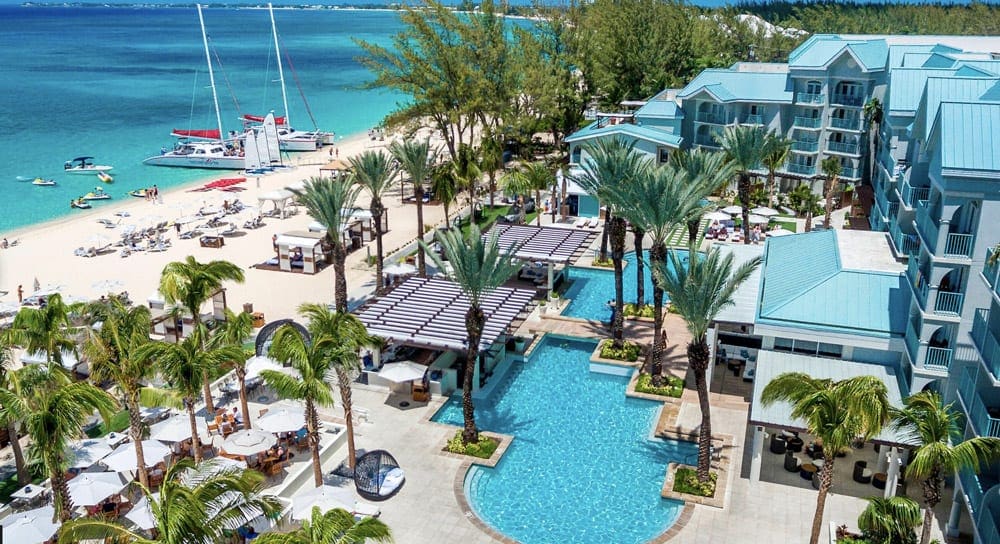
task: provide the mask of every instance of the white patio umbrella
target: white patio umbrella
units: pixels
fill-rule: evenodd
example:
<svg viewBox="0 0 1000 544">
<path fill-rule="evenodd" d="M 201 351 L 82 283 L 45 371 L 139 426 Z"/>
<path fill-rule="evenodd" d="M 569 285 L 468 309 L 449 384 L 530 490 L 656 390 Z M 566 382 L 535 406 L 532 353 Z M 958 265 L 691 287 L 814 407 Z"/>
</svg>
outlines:
<svg viewBox="0 0 1000 544">
<path fill-rule="evenodd" d="M 221 448 L 230 454 L 241 455 L 253 455 L 261 452 L 269 448 L 275 444 L 277 440 L 274 434 L 256 429 L 250 430 L 240 430 L 228 436 L 224 441 Z"/>
<path fill-rule="evenodd" d="M 109 496 L 117 494 L 126 486 L 118 472 L 83 472 L 68 482 L 69 497 L 76 506 L 90 506 L 98 504 Z"/>
<path fill-rule="evenodd" d="M 181 217 L 174 220 L 174 223 L 183 225 L 199 221 L 203 218 L 193 215 L 187 215 Z"/>
<path fill-rule="evenodd" d="M 103 294 L 114 292 L 120 290 L 124 285 L 122 281 L 114 279 L 105 279 L 93 283 L 91 286 L 94 291 Z"/>
<path fill-rule="evenodd" d="M 769 217 L 778 216 L 780 212 L 774 209 L 764 206 L 766 207 L 757 207 L 750 210 L 751 213 L 762 216 Z"/>
<path fill-rule="evenodd" d="M 52 522 L 54 515 L 54 506 L 48 505 L 40 508 L 12 514 L 0 521 L 2 526 L 3 542 L 23 544 L 40 544 L 48 541 L 61 525 Z"/>
<path fill-rule="evenodd" d="M 150 427 L 149 439 L 166 442 L 179 442 L 191 438 L 191 430 L 189 418 L 186 415 L 178 414 L 164 421 L 155 424 Z M 203 443 L 211 441 L 205 420 L 200 418 L 196 418 L 196 426 L 198 430 L 199 436 Z"/>
<path fill-rule="evenodd" d="M 20 309 L 20 304 L 16 302 L 10 301 L 8 302 L 0 302 L 0 317 L 16 314 Z"/>
<path fill-rule="evenodd" d="M 85 239 L 84 245 L 90 247 L 103 247 L 111 244 L 110 238 L 102 234 L 95 234 Z"/>
<path fill-rule="evenodd" d="M 396 263 L 383 267 L 383 273 L 389 275 L 397 276 L 401 275 L 414 274 L 418 271 L 415 266 L 405 263 Z"/>
<path fill-rule="evenodd" d="M 788 230 L 780 227 L 767 231 L 767 236 L 777 237 L 795 234 L 794 232 Z"/>
<path fill-rule="evenodd" d="M 378 375 L 383 378 L 396 383 L 410 382 L 422 378 L 429 367 L 408 360 L 393 363 L 387 363 L 379 370 Z"/>
<path fill-rule="evenodd" d="M 297 431 L 305 425 L 304 420 L 304 409 L 297 407 L 282 407 L 278 409 L 272 409 L 266 414 L 257 420 L 254 425 L 257 429 L 273 433 Z"/>
<path fill-rule="evenodd" d="M 245 378 L 248 379 L 259 377 L 262 371 L 269 370 L 285 373 L 293 376 L 297 372 L 289 367 L 285 367 L 275 360 L 266 356 L 254 356 L 246 360 L 246 374 Z"/>
<path fill-rule="evenodd" d="M 355 496 L 349 489 L 336 487 L 328 485 L 324 485 L 300 493 L 292 497 L 293 506 L 292 519 L 297 520 L 310 519 L 313 507 L 319 507 L 322 513 L 333 509 L 340 508 L 350 511 L 354 510 Z"/>
<path fill-rule="evenodd" d="M 82 469 L 90 467 L 108 455 L 113 451 L 104 439 L 85 439 L 72 442 L 67 449 L 68 457 L 71 460 L 69 467 Z"/>
<path fill-rule="evenodd" d="M 758 215 L 749 215 L 749 222 L 752 224 L 765 224 L 769 222 L 770 218 Z"/>
<path fill-rule="evenodd" d="M 721 211 L 728 214 L 733 215 L 742 213 L 742 206 L 732 205 L 724 208 L 723 207 Z"/>
<path fill-rule="evenodd" d="M 703 218 L 712 221 L 725 221 L 731 219 L 731 215 L 720 211 L 714 211 L 716 212 L 711 212 L 704 215 Z"/>
<path fill-rule="evenodd" d="M 101 461 L 104 466 L 113 471 L 120 472 L 133 471 L 137 469 L 137 464 L 135 446 L 135 442 L 130 442 L 120 446 L 110 455 Z M 142 444 L 145 462 L 147 466 L 151 467 L 162 461 L 172 453 L 170 448 L 161 442 L 154 440 L 143 440 Z"/>
<path fill-rule="evenodd" d="M 148 530 L 153 528 L 157 525 L 152 516 L 151 508 L 147 497 L 143 496 L 125 516 L 125 518 L 132 522 L 137 528 L 144 530 Z M 159 500 L 159 492 L 152 494 L 153 500 Z"/>
</svg>

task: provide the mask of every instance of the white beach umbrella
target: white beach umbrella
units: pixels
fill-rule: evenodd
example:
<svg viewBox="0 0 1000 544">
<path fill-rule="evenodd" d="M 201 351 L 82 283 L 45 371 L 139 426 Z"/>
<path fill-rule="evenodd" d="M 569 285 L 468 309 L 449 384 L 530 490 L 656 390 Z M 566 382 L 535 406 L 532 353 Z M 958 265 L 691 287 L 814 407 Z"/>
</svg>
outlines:
<svg viewBox="0 0 1000 544">
<path fill-rule="evenodd" d="M 21 305 L 16 302 L 11 301 L 7 302 L 0 302 L 0 317 L 8 316 L 13 315 L 19 312 Z"/>
<path fill-rule="evenodd" d="M 110 470 L 118 472 L 135 471 L 137 467 L 135 444 L 133 441 L 120 446 L 110 455 L 100 462 Z M 161 442 L 152 439 L 142 441 L 144 459 L 147 466 L 153 466 L 162 461 L 172 453 L 170 448 Z"/>
<path fill-rule="evenodd" d="M 61 525 L 52 522 L 54 515 L 54 507 L 49 505 L 40 508 L 12 514 L 0 521 L 2 526 L 3 542 L 23 544 L 40 544 L 48 541 Z"/>
<path fill-rule="evenodd" d="M 186 215 L 174 220 L 174 223 L 183 225 L 199 221 L 203 218 L 197 216 L 191 215 Z"/>
<path fill-rule="evenodd" d="M 94 291 L 103 294 L 117 291 L 121 289 L 124 285 L 122 281 L 114 279 L 105 279 L 93 283 L 91 286 Z"/>
<path fill-rule="evenodd" d="M 69 467 L 82 469 L 90 467 L 111 453 L 114 450 L 108 445 L 106 440 L 100 439 L 85 439 L 72 442 L 67 449 L 68 458 L 71 460 Z"/>
<path fill-rule="evenodd" d="M 110 238 L 102 234 L 94 234 L 86 239 L 84 243 L 85 246 L 100 247 L 106 246 L 111 244 Z"/>
<path fill-rule="evenodd" d="M 725 221 L 731 219 L 731 217 L 729 214 L 719 211 L 714 211 L 716 212 L 711 212 L 704 215 L 703 218 L 712 221 Z"/>
<path fill-rule="evenodd" d="M 253 429 L 251 430 L 242 430 L 235 432 L 227 437 L 222 444 L 222 449 L 231 454 L 240 455 L 253 455 L 261 452 L 269 448 L 275 444 L 277 440 L 273 433 Z"/>
<path fill-rule="evenodd" d="M 766 207 L 757 207 L 750 210 L 751 213 L 762 216 L 769 217 L 777 216 L 780 212 L 774 209 L 764 206 Z"/>
<path fill-rule="evenodd" d="M 311 518 L 313 508 L 317 507 L 324 513 L 332 509 L 341 508 L 349 511 L 353 511 L 356 500 L 353 492 L 346 488 L 325 485 L 299 493 L 292 497 L 293 507 L 292 520 L 303 520 Z"/>
<path fill-rule="evenodd" d="M 721 211 L 728 214 L 733 215 L 742 213 L 742 206 L 732 205 L 724 208 L 723 207 Z"/>
<path fill-rule="evenodd" d="M 285 367 L 275 360 L 266 356 L 254 356 L 246 360 L 246 379 L 259 377 L 262 371 L 269 370 L 280 372 L 294 376 L 297 372 L 293 369 L 289 367 Z"/>
<path fill-rule="evenodd" d="M 396 383 L 410 382 L 422 378 L 429 367 L 407 360 L 393 363 L 387 363 L 378 371 L 378 375 L 383 378 Z"/>
<path fill-rule="evenodd" d="M 157 523 L 153 520 L 149 499 L 144 495 L 124 517 L 140 529 L 147 530 L 154 528 Z M 151 495 L 154 501 L 159 499 L 159 493 L 155 493 Z"/>
<path fill-rule="evenodd" d="M 99 503 L 108 497 L 117 494 L 125 487 L 125 483 L 117 472 L 83 472 L 68 482 L 69 497 L 76 506 L 91 506 Z"/>
<path fill-rule="evenodd" d="M 257 429 L 273 433 L 297 431 L 305 425 L 304 420 L 304 409 L 297 407 L 280 407 L 282 408 L 268 410 L 268 413 L 258 419 L 253 425 Z"/>
<path fill-rule="evenodd" d="M 178 414 L 164 421 L 152 425 L 149 430 L 149 435 L 150 439 L 160 441 L 173 443 L 183 441 L 191 438 L 191 430 L 189 418 L 185 415 Z M 210 437 L 205 420 L 200 418 L 196 418 L 196 426 L 198 430 L 199 436 L 202 442 L 210 442 Z"/>
<path fill-rule="evenodd" d="M 780 227 L 767 231 L 767 236 L 777 237 L 795 234 L 795 233 L 786 229 Z"/>
<path fill-rule="evenodd" d="M 769 222 L 770 218 L 758 215 L 750 215 L 748 220 L 752 224 L 765 224 Z"/>
</svg>

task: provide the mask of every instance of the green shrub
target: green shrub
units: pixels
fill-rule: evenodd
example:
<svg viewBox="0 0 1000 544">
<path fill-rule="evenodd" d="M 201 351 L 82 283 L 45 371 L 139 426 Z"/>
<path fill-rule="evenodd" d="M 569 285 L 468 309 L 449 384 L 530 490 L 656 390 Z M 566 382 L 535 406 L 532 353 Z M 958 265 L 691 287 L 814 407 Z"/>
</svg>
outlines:
<svg viewBox="0 0 1000 544">
<path fill-rule="evenodd" d="M 673 490 L 676 492 L 705 497 L 713 497 L 715 492 L 718 475 L 715 473 L 710 473 L 708 482 L 703 483 L 698 481 L 697 472 L 693 469 L 684 467 L 680 467 L 676 470 Z"/>
<path fill-rule="evenodd" d="M 479 436 L 479 441 L 475 443 L 471 443 L 467 445 L 463 444 L 462 435 L 462 431 L 460 430 L 449 440 L 446 449 L 450 452 L 485 459 L 489 459 L 492 455 L 499 445 L 499 441 L 481 434 Z"/>
<path fill-rule="evenodd" d="M 682 395 L 684 385 L 684 381 L 680 378 L 672 376 L 665 376 L 666 384 L 656 388 L 652 384 L 652 376 L 648 374 L 640 374 L 635 387 L 636 392 L 678 398 Z"/>
<path fill-rule="evenodd" d="M 624 304 L 623 315 L 627 317 L 633 317 L 654 318 L 654 307 L 651 305 L 643 305 L 637 309 L 636 305 L 631 303 Z"/>
<path fill-rule="evenodd" d="M 614 347 L 612 340 L 606 340 L 601 344 L 600 356 L 601 358 L 633 362 L 637 360 L 640 352 L 640 346 L 632 342 L 625 341 L 620 349 Z"/>
<path fill-rule="evenodd" d="M 599 258 L 594 258 L 592 262 L 592 266 L 598 267 L 613 268 L 613 262 L 610 258 L 603 260 Z"/>
<path fill-rule="evenodd" d="M 123 410 L 111 416 L 108 426 L 102 421 L 92 428 L 86 431 L 86 435 L 90 438 L 96 438 L 105 436 L 111 432 L 121 432 L 129 427 L 129 414 L 127 410 Z"/>
</svg>

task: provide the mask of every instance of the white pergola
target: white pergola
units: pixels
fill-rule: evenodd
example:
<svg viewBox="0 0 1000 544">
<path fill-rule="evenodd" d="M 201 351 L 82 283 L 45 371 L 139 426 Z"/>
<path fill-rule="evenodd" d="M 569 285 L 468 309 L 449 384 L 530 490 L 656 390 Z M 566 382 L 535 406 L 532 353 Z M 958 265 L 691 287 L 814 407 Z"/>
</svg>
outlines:
<svg viewBox="0 0 1000 544">
<path fill-rule="evenodd" d="M 582 256 L 583 252 L 593 242 L 597 235 L 595 231 L 569 228 L 542 226 L 501 224 L 494 227 L 484 237 L 496 234 L 498 238 L 498 244 L 501 249 L 515 247 L 514 257 L 520 260 L 545 263 L 547 270 L 547 290 L 550 295 L 553 288 L 553 266 L 557 264 L 568 264 Z"/>
</svg>

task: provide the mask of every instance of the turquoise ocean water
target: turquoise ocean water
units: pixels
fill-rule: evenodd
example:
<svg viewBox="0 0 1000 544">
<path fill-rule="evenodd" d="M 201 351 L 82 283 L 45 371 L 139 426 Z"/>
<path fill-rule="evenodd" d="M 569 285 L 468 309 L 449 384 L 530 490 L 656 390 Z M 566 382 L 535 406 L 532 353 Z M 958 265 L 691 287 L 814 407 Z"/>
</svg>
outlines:
<svg viewBox="0 0 1000 544">
<path fill-rule="evenodd" d="M 69 201 L 101 184 L 96 178 L 63 174 L 63 162 L 79 155 L 94 155 L 97 163 L 113 165 L 114 184 L 105 187 L 117 200 L 128 199 L 127 191 L 156 184 L 163 188 L 216 174 L 210 171 L 144 166 L 140 161 L 174 142 L 169 134 L 172 128 L 211 128 L 216 126 L 196 9 L 192 8 L 17 7 L 0 5 L 5 31 L 0 33 L 0 93 L 4 104 L 0 128 L 0 233 L 72 213 Z M 306 130 L 314 128 L 293 79 L 297 79 L 320 128 L 342 135 L 364 133 L 406 97 L 395 93 L 359 89 L 372 75 L 354 60 L 361 51 L 350 40 L 354 37 L 387 45 L 391 35 L 402 27 L 395 13 L 382 11 L 328 10 L 275 10 L 284 58 L 290 58 L 294 69 L 284 66 L 293 126 Z M 237 114 L 283 110 L 268 11 L 256 9 L 205 9 L 204 18 L 216 62 L 216 79 L 225 130 L 238 129 Z M 17 176 L 54 178 L 59 186 L 40 187 L 16 180 Z"/>
</svg>

